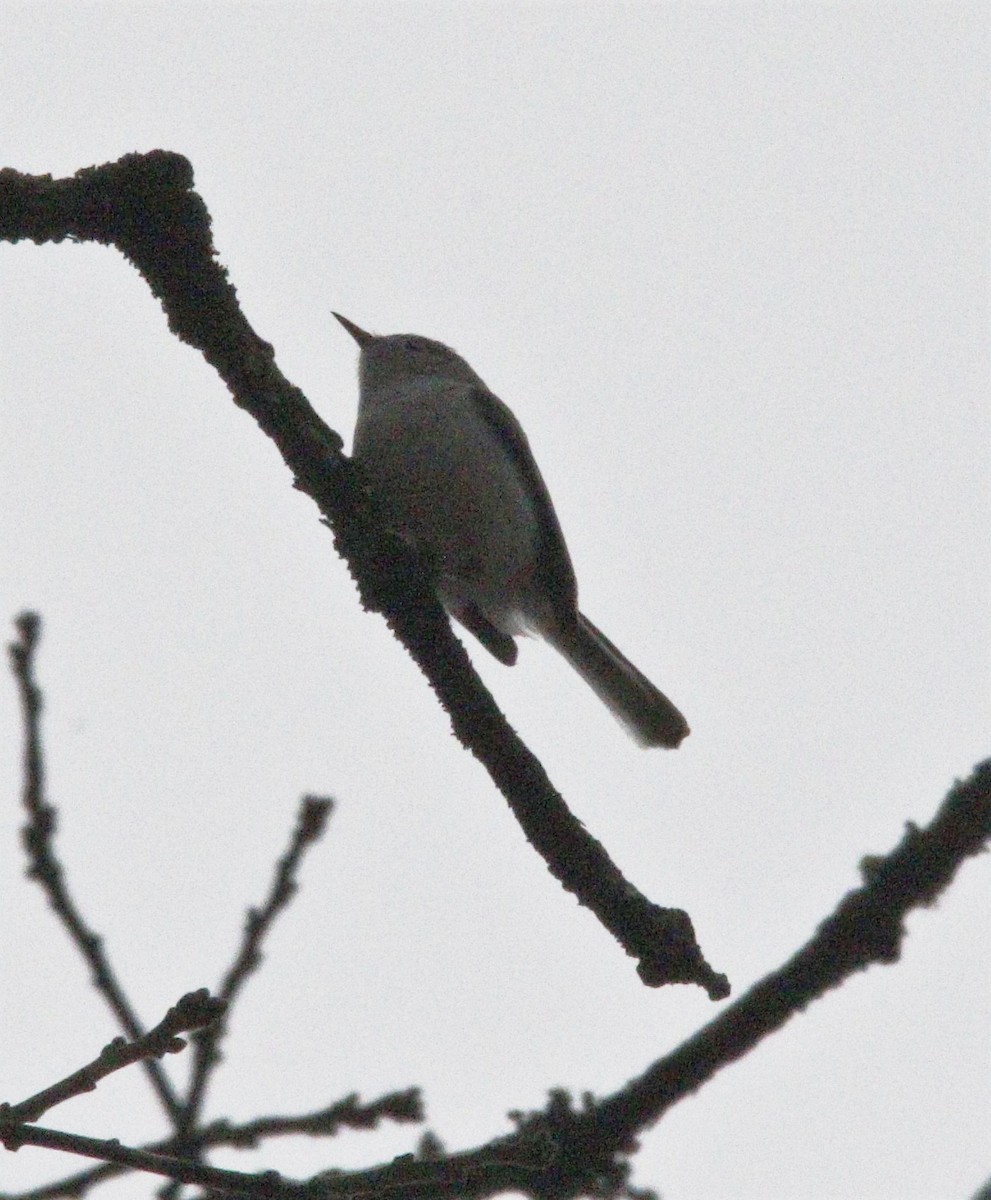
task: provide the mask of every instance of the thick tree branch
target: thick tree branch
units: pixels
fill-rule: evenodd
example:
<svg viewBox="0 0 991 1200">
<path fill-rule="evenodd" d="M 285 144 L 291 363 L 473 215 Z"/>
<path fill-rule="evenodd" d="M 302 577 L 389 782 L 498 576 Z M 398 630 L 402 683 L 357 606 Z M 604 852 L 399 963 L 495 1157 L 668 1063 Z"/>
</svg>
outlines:
<svg viewBox="0 0 991 1200">
<path fill-rule="evenodd" d="M 299 487 L 316 502 L 355 578 L 365 607 L 382 613 L 428 679 L 451 719 L 455 735 L 485 766 L 530 840 L 558 880 L 590 909 L 638 963 L 638 974 L 651 987 L 673 982 L 697 982 L 715 999 L 729 994 L 728 981 L 705 962 L 686 912 L 655 905 L 624 878 L 605 850 L 572 815 L 537 759 L 515 734 L 480 681 L 409 548 L 382 527 L 350 461 L 341 453 L 342 439 L 322 422 L 299 389 L 289 384 L 275 365 L 273 348 L 255 334 L 238 307 L 234 290 L 216 259 L 206 207 L 194 190 L 191 165 L 178 154 L 156 151 L 81 171 L 64 180 L 0 170 L 0 240 L 58 241 L 67 238 L 113 244 L 135 265 L 164 307 L 173 333 L 201 351 L 227 384 L 237 404 L 249 412 L 277 446 Z"/>
<path fill-rule="evenodd" d="M 873 965 L 897 962 L 905 935 L 905 919 L 912 910 L 930 906 L 951 882 L 967 858 L 986 852 L 991 833 L 991 758 L 978 765 L 968 779 L 954 784 L 930 824 L 921 829 L 910 823 L 900 843 L 886 857 L 870 856 L 860 863 L 864 885 L 845 896 L 834 912 L 822 922 L 813 938 L 779 969 L 769 974 L 679 1048 L 600 1106 L 600 1116 L 608 1125 L 629 1134 L 658 1119 L 672 1105 L 707 1081 L 717 1070 L 738 1059 L 800 1011 L 857 972 Z"/>
</svg>

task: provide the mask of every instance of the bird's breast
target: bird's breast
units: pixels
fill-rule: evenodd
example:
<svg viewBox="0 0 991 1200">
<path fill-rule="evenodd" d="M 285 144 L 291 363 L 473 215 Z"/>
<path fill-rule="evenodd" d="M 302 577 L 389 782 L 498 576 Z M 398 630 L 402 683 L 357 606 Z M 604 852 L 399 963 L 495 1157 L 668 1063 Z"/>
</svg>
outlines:
<svg viewBox="0 0 991 1200">
<path fill-rule="evenodd" d="M 362 395 L 354 441 L 354 456 L 391 525 L 417 547 L 448 590 L 455 589 L 473 601 L 498 627 L 518 633 L 526 591 L 534 570 L 539 534 L 534 505 L 519 470 L 495 431 L 480 414 L 471 389 L 464 384 L 433 379 Z"/>
</svg>

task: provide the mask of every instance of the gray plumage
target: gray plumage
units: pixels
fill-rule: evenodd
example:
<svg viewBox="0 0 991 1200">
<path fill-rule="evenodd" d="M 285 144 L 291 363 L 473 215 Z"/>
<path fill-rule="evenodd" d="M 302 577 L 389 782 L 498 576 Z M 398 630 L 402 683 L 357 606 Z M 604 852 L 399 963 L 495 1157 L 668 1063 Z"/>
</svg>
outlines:
<svg viewBox="0 0 991 1200">
<path fill-rule="evenodd" d="M 682 714 L 578 609 L 575 574 L 553 505 L 522 429 L 511 412 L 459 355 L 439 342 L 414 335 L 374 336 L 334 313 L 361 348 L 359 409 L 352 452 L 391 525 L 415 546 L 432 571 L 440 601 L 499 660 L 509 665 L 517 660 L 516 636 L 533 633 L 554 645 L 641 745 L 677 747 L 690 730 Z"/>
</svg>

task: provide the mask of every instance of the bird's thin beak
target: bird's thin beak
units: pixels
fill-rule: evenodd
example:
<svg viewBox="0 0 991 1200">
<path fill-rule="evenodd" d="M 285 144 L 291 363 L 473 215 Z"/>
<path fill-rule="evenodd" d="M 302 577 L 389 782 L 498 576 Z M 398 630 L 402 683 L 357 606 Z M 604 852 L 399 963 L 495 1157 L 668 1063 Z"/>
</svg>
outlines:
<svg viewBox="0 0 991 1200">
<path fill-rule="evenodd" d="M 368 333 L 346 318 L 335 312 L 331 313 L 344 328 L 348 331 L 362 349 L 374 339 L 374 335 Z"/>
</svg>

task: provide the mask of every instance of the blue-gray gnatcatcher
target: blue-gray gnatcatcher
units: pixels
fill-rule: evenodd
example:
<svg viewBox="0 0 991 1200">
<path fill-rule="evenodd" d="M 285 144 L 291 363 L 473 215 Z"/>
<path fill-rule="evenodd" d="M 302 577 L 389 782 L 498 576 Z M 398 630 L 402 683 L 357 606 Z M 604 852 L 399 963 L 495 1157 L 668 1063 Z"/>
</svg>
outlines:
<svg viewBox="0 0 991 1200">
<path fill-rule="evenodd" d="M 644 746 L 677 747 L 690 730 L 681 712 L 578 610 L 576 578 L 552 502 L 518 420 L 459 355 L 439 342 L 413 335 L 373 336 L 337 313 L 333 314 L 360 346 L 360 395 L 353 454 L 391 526 L 412 544 L 433 574 L 438 596 L 445 609 L 502 662 L 511 666 L 518 656 L 514 637 L 528 632 L 543 637 L 571 664 L 631 734 Z"/>
</svg>

